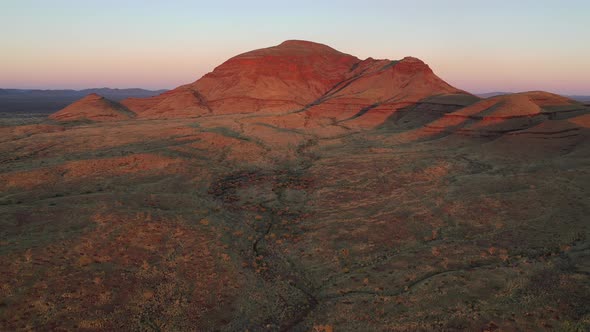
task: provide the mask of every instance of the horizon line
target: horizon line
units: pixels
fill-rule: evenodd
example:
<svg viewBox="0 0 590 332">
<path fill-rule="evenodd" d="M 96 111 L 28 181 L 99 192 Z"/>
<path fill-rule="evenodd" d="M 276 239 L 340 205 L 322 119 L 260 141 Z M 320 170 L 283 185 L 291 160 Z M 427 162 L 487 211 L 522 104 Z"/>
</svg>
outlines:
<svg viewBox="0 0 590 332">
<path fill-rule="evenodd" d="M 0 87 L 0 90 L 26 90 L 31 91 L 35 90 L 44 91 L 62 91 L 60 90 L 71 91 L 96 90 L 100 89 L 121 90 L 137 89 L 156 92 L 159 91 L 169 91 L 183 85 L 183 84 L 170 88 L 150 88 L 133 86 L 129 87 L 110 87 L 106 86 L 98 87 L 70 88 L 58 88 L 36 87 L 32 88 L 12 87 Z M 528 92 L 540 91 L 552 93 L 565 96 L 579 96 L 590 97 L 590 91 L 586 93 L 570 93 L 572 92 L 562 93 L 554 92 L 550 90 L 539 89 L 523 90 L 499 90 L 477 91 L 472 91 L 468 89 L 462 89 L 465 91 L 473 95 L 494 94 L 512 94 Z"/>
</svg>

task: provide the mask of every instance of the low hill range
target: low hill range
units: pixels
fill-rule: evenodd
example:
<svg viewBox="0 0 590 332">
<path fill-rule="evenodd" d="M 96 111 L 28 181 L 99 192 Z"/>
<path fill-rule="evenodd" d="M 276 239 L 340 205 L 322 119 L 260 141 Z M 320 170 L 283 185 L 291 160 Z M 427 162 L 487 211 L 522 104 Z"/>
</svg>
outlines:
<svg viewBox="0 0 590 332">
<path fill-rule="evenodd" d="M 131 97 L 141 98 L 154 96 L 164 92 L 167 90 L 148 90 L 135 88 L 127 89 L 96 88 L 92 89 L 74 90 L 69 89 L 55 90 L 27 89 L 0 89 L 0 113 L 22 114 L 37 113 L 53 113 L 63 108 L 69 104 L 90 94 L 96 93 L 106 98 L 116 101 Z"/>
<path fill-rule="evenodd" d="M 410 56 L 397 60 L 361 59 L 318 43 L 294 40 L 234 56 L 197 80 L 162 93 L 118 99 L 99 93 L 87 94 L 44 119 L 26 124 L 0 126 L 0 330 L 286 331 L 590 331 L 590 199 L 590 107 L 574 99 L 542 91 L 502 94 L 483 98 L 449 85 L 421 60 Z"/>
<path fill-rule="evenodd" d="M 72 89 L 0 89 L 0 95 L 27 96 L 31 97 L 42 96 L 83 96 L 94 93 L 99 94 L 110 99 L 119 100 L 130 97 L 148 97 L 168 91 L 163 89 L 159 90 L 149 90 L 137 88 L 126 88 L 122 89 L 116 88 L 108 88 L 96 88 L 76 90 Z"/>
</svg>

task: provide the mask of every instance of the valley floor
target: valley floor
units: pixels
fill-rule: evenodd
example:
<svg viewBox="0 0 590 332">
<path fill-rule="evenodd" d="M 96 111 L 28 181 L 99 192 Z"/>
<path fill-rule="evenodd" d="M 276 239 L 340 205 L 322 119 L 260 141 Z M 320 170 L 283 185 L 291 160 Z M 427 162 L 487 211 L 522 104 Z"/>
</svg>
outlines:
<svg viewBox="0 0 590 332">
<path fill-rule="evenodd" d="M 263 116 L 242 115 L 163 120 L 136 120 L 97 124 L 63 125 L 49 122 L 0 128 L 0 330 L 136 330 L 157 331 L 212 330 L 235 331 L 288 330 L 292 331 L 541 330 L 581 331 L 590 329 L 590 199 L 590 149 L 587 128 L 556 133 L 524 132 L 520 135 L 476 136 L 428 129 L 414 119 L 390 118 L 375 129 L 362 129 L 334 123 L 303 130 L 263 120 Z"/>
</svg>

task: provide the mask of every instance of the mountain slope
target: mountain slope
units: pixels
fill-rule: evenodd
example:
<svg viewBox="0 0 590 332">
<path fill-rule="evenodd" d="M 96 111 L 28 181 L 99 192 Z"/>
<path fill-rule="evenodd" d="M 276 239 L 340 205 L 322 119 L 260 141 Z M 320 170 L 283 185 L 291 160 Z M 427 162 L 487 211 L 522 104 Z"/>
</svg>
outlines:
<svg viewBox="0 0 590 332">
<path fill-rule="evenodd" d="M 210 113 L 211 111 L 202 95 L 197 91 L 193 89 L 189 86 L 185 85 L 166 92 L 160 95 L 148 98 L 129 98 L 122 101 L 121 104 L 137 113 L 140 118 L 185 118 L 198 116 Z"/>
<path fill-rule="evenodd" d="M 310 118 L 330 118 L 339 122 L 355 120 L 363 116 L 364 125 L 376 125 L 382 122 L 395 111 L 402 108 L 419 102 L 427 97 L 443 95 L 464 95 L 469 96 L 469 94 L 451 86 L 435 75 L 428 65 L 416 58 L 407 57 L 398 61 L 368 59 L 361 62 L 352 74 L 350 78 L 309 106 L 305 110 Z"/>
</svg>

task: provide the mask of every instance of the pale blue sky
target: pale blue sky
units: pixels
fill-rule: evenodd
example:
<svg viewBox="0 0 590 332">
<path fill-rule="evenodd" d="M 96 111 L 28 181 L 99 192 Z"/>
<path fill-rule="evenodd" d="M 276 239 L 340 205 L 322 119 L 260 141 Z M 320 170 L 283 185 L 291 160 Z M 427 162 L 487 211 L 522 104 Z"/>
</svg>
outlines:
<svg viewBox="0 0 590 332">
<path fill-rule="evenodd" d="M 438 75 L 455 86 L 474 92 L 493 91 L 517 91 L 541 89 L 566 94 L 590 94 L 590 1 L 501 1 L 468 1 L 460 0 L 438 1 L 307 1 L 148 1 L 62 1 L 4 0 L 0 4 L 0 87 L 43 88 L 127 87 L 170 88 L 195 80 L 231 56 L 253 49 L 275 45 L 287 39 L 304 39 L 324 43 L 344 52 L 363 58 L 368 57 L 398 59 L 408 55 L 419 57 L 429 64 Z"/>
</svg>

